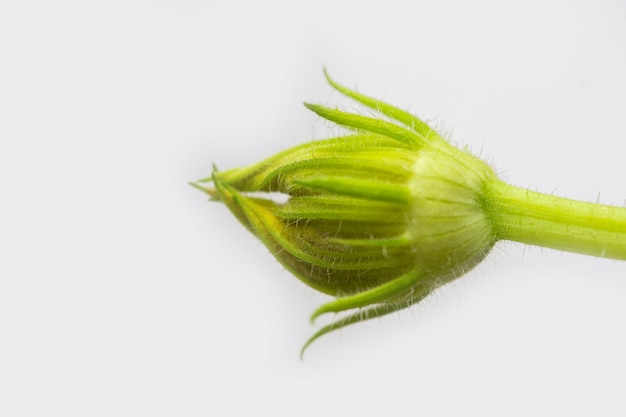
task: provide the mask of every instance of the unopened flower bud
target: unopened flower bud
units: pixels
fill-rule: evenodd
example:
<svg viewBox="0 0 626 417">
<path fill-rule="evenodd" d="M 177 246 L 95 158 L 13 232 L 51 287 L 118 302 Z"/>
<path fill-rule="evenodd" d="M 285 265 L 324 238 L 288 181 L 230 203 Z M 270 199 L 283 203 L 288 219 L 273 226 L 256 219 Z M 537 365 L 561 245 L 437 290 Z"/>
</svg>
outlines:
<svg viewBox="0 0 626 417">
<path fill-rule="evenodd" d="M 321 117 L 348 128 L 352 133 L 340 137 L 308 143 L 289 149 L 252 166 L 213 173 L 205 182 L 212 182 L 213 188 L 197 186 L 224 203 L 239 220 L 268 247 L 272 254 L 292 273 L 309 286 L 337 298 L 316 310 L 312 319 L 322 314 L 357 309 L 355 313 L 323 328 L 310 339 L 307 345 L 324 333 L 352 323 L 390 313 L 416 303 L 434 290 L 467 272 L 485 257 L 496 241 L 489 217 L 485 213 L 484 184 L 495 177 L 491 168 L 479 159 L 450 145 L 438 134 L 418 118 L 392 106 L 357 93 L 337 84 L 327 77 L 330 84 L 340 92 L 379 113 L 380 117 L 371 117 L 309 104 L 305 105 Z M 287 201 L 275 201 L 272 193 L 281 193 Z"/>
</svg>

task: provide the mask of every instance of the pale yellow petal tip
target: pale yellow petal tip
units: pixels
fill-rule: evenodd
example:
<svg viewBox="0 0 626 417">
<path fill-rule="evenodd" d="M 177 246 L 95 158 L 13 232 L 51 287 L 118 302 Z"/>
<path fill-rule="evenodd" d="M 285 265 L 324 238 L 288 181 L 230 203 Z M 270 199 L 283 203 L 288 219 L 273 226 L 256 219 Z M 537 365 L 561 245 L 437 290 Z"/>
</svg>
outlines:
<svg viewBox="0 0 626 417">
<path fill-rule="evenodd" d="M 188 184 L 194 188 L 199 190 L 205 193 L 211 197 L 213 199 L 219 198 L 218 197 L 218 195 L 215 189 L 208 187 L 203 186 L 198 183 L 199 182 L 207 182 L 205 181 L 201 180 L 197 182 L 191 182 L 191 180 Z"/>
</svg>

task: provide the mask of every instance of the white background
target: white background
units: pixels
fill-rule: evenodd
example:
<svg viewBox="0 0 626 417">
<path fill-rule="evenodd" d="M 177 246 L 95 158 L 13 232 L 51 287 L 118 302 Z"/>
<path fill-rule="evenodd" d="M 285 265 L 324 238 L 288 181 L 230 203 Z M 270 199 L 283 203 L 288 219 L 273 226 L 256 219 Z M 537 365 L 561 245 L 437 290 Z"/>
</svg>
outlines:
<svg viewBox="0 0 626 417">
<path fill-rule="evenodd" d="M 626 135 L 626 4 L 623 0 L 553 1 L 232 1 L 170 0 L 166 1 L 4 1 L 0 7 L 0 416 L 274 415 L 279 416 L 458 415 L 624 415 L 626 411 L 626 264 L 502 242 L 478 269 L 410 310 L 330 334 L 314 344 L 301 363 L 298 349 L 315 328 L 308 323 L 309 314 L 326 299 L 298 282 L 219 204 L 210 202 L 186 182 L 210 175 L 212 161 L 223 169 L 249 164 L 290 146 L 338 132 L 302 107 L 302 101 L 351 106 L 326 86 L 321 73 L 325 64 L 336 80 L 421 115 L 456 143 L 484 156 L 509 182 L 544 192 L 622 206 L 626 197 L 624 166 Z"/>
</svg>

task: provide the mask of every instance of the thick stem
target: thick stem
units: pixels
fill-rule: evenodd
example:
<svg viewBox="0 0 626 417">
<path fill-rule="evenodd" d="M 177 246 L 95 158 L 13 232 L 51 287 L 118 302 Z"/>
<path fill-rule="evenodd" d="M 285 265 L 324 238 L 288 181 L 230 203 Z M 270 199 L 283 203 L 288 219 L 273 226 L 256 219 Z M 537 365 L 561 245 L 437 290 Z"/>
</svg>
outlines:
<svg viewBox="0 0 626 417">
<path fill-rule="evenodd" d="M 538 193 L 509 185 L 498 180 L 495 180 L 486 187 L 485 209 L 492 221 L 494 236 L 498 239 L 510 240 L 549 248 L 614 259 L 626 260 L 626 208 L 584 202 Z"/>
</svg>

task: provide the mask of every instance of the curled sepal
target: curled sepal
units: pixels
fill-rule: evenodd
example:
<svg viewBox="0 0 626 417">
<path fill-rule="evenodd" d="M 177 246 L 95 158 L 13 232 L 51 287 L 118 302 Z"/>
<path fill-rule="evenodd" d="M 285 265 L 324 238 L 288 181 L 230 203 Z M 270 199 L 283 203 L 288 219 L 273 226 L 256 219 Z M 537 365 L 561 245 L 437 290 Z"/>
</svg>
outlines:
<svg viewBox="0 0 626 417">
<path fill-rule="evenodd" d="M 414 132 L 402 126 L 376 118 L 348 113 L 340 110 L 327 108 L 316 104 L 304 103 L 307 108 L 322 117 L 343 126 L 357 130 L 364 130 L 382 135 L 416 146 L 422 145 L 423 138 Z"/>
<path fill-rule="evenodd" d="M 424 122 L 417 117 L 407 112 L 396 107 L 381 101 L 354 91 L 343 86 L 333 80 L 324 68 L 324 74 L 327 81 L 331 86 L 341 93 L 382 114 L 407 126 L 419 136 L 421 141 L 426 141 L 432 138 L 440 136 Z"/>
<path fill-rule="evenodd" d="M 372 289 L 350 296 L 338 298 L 333 301 L 320 306 L 311 316 L 311 322 L 313 323 L 317 317 L 323 314 L 332 312 L 336 313 L 348 310 L 385 302 L 394 298 L 400 296 L 415 287 L 423 277 L 420 270 L 416 268 L 397 278 Z"/>
<path fill-rule="evenodd" d="M 366 308 L 362 308 L 357 311 L 330 324 L 323 327 L 313 334 L 305 343 L 301 349 L 300 354 L 302 360 L 304 353 L 312 343 L 322 336 L 331 332 L 359 322 L 379 318 L 406 308 L 417 303 L 427 296 L 432 290 L 432 288 L 422 286 L 413 289 L 403 297 L 381 304 L 370 305 Z"/>
</svg>

